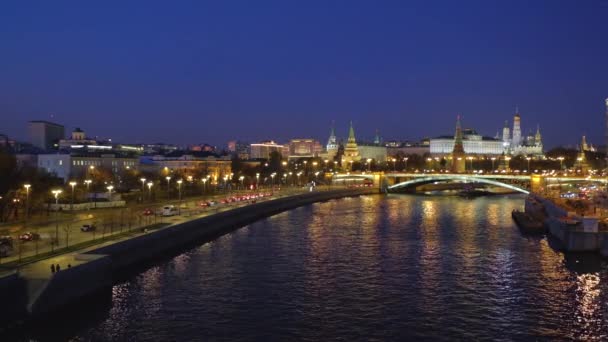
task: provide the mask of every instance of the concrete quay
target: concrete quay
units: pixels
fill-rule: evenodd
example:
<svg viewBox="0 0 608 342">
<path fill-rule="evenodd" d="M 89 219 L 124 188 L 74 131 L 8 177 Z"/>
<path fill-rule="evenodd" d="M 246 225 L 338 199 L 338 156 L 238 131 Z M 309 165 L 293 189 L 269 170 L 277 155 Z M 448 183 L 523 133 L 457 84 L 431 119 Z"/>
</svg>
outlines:
<svg viewBox="0 0 608 342">
<path fill-rule="evenodd" d="M 256 203 L 211 215 L 171 225 L 130 238 L 90 247 L 81 251 L 47 259 L 27 265 L 17 273 L 13 273 L 0 278 L 0 294 L 4 294 L 9 305 L 3 312 L 4 321 L 26 319 L 43 315 L 75 302 L 82 298 L 111 287 L 113 283 L 113 275 L 126 271 L 137 265 L 162 256 L 169 252 L 226 234 L 243 226 L 278 213 L 317 202 L 340 198 L 379 193 L 378 189 L 361 188 L 317 191 Z M 62 271 L 51 273 L 51 264 L 61 264 Z"/>
<path fill-rule="evenodd" d="M 603 257 L 608 257 L 608 232 L 600 222 L 598 217 L 593 216 L 589 217 L 581 216 L 568 211 L 549 200 L 535 195 L 531 195 L 526 198 L 525 205 L 525 211 L 534 218 L 544 223 L 547 227 L 549 233 L 559 241 L 562 249 L 567 252 L 595 252 L 600 253 Z"/>
</svg>

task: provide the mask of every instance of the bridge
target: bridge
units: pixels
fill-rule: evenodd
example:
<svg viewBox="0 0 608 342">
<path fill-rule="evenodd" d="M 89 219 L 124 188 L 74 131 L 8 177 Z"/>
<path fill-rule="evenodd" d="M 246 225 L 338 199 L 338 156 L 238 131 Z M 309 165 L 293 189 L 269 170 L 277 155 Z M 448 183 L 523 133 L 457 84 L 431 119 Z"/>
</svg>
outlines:
<svg viewBox="0 0 608 342">
<path fill-rule="evenodd" d="M 344 183 L 371 182 L 390 191 L 407 188 L 414 188 L 420 185 L 442 182 L 479 183 L 500 187 L 526 194 L 533 192 L 538 192 L 542 187 L 546 187 L 555 184 L 575 183 L 586 182 L 594 182 L 606 185 L 608 182 L 607 178 L 572 176 L 559 176 L 535 174 L 521 174 L 489 173 L 485 174 L 469 173 L 465 174 L 449 173 L 421 173 L 389 172 L 385 173 L 379 172 L 362 172 L 360 173 L 352 173 L 338 174 L 334 175 L 334 181 Z"/>
</svg>

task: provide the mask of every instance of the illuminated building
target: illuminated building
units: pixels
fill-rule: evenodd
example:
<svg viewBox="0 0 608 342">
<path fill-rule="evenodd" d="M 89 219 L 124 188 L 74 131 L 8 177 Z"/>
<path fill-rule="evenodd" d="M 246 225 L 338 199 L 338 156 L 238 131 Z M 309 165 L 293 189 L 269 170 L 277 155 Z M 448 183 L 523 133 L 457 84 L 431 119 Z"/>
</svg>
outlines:
<svg viewBox="0 0 608 342">
<path fill-rule="evenodd" d="M 306 158 L 319 157 L 323 151 L 321 144 L 317 140 L 311 139 L 292 139 L 289 144 L 289 158 Z"/>
<path fill-rule="evenodd" d="M 250 145 L 250 159 L 269 159 L 271 152 L 277 152 L 282 155 L 287 155 L 285 152 L 284 146 L 276 143 L 273 141 L 264 141 L 260 143 L 254 143 Z"/>
<path fill-rule="evenodd" d="M 454 146 L 451 155 L 451 171 L 455 173 L 462 173 L 466 171 L 466 166 L 465 151 L 463 145 L 463 138 L 460 121 L 460 116 L 458 116 L 457 119 L 455 136 L 454 137 Z"/>
</svg>

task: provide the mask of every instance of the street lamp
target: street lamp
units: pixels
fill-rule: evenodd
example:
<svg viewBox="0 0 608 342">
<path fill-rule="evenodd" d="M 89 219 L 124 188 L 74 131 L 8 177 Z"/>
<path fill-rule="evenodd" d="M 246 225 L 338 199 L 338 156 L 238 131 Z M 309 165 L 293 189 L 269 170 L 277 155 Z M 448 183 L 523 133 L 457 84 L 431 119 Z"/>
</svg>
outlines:
<svg viewBox="0 0 608 342">
<path fill-rule="evenodd" d="M 112 191 L 114 187 L 113 185 L 110 185 L 105 188 L 108 190 L 108 201 L 111 201 L 112 199 Z"/>
<path fill-rule="evenodd" d="M 166 178 L 165 178 L 167 182 L 167 198 L 171 197 L 170 196 L 170 184 L 171 176 L 166 176 Z"/>
<path fill-rule="evenodd" d="M 202 178 L 203 186 L 203 195 L 206 191 L 206 183 L 208 179 L 209 178 Z"/>
<path fill-rule="evenodd" d="M 274 190 L 274 178 L 276 175 L 277 174 L 273 172 L 271 175 L 272 183 L 271 182 L 272 186 L 272 190 Z"/>
<path fill-rule="evenodd" d="M 181 180 L 177 180 L 178 190 L 179 209 L 178 209 L 180 216 L 181 214 L 181 207 L 182 199 L 181 186 L 183 181 L 180 179 Z"/>
<path fill-rule="evenodd" d="M 496 157 L 492 157 L 491 159 L 492 163 L 492 172 L 496 171 L 495 170 L 495 163 Z"/>
<path fill-rule="evenodd" d="M 367 160 L 368 167 L 368 171 L 372 172 L 371 171 L 371 164 L 372 160 L 373 159 L 369 158 Z"/>
<path fill-rule="evenodd" d="M 24 188 L 26 189 L 26 193 L 25 214 L 25 220 L 27 223 L 27 221 L 29 214 L 29 190 L 31 187 L 31 185 L 29 184 L 24 184 Z"/>
<path fill-rule="evenodd" d="M 153 187 L 153 182 L 148 182 L 147 184 L 149 193 L 149 197 L 151 201 L 152 200 L 151 191 L 152 185 Z"/>
<path fill-rule="evenodd" d="M 407 162 L 409 158 L 410 157 L 406 157 L 404 158 L 405 168 L 406 173 L 407 171 Z"/>
<path fill-rule="evenodd" d="M 530 157 L 526 157 L 527 163 L 527 171 L 529 174 L 530 170 L 530 162 L 531 158 Z"/>
<path fill-rule="evenodd" d="M 73 181 L 68 184 L 71 186 L 71 209 L 69 210 L 73 210 L 74 198 L 74 190 L 77 183 Z"/>
<path fill-rule="evenodd" d="M 259 188 L 259 181 L 260 173 L 256 173 L 256 189 Z"/>
<path fill-rule="evenodd" d="M 58 215 L 59 211 L 58 200 L 59 196 L 62 192 L 62 190 L 58 189 L 54 190 L 52 190 L 52 194 L 54 195 L 56 202 L 56 211 L 55 216 L 56 220 L 56 225 L 55 240 L 53 244 L 51 246 L 53 247 L 55 243 L 58 243 Z"/>
<path fill-rule="evenodd" d="M 239 179 L 241 183 L 241 188 L 244 189 L 244 176 L 240 176 Z"/>
<path fill-rule="evenodd" d="M 142 183 L 142 193 L 144 193 L 145 189 L 144 187 L 145 187 L 146 178 L 140 178 L 140 180 Z M 143 200 L 143 195 L 142 196 L 142 202 Z"/>
</svg>

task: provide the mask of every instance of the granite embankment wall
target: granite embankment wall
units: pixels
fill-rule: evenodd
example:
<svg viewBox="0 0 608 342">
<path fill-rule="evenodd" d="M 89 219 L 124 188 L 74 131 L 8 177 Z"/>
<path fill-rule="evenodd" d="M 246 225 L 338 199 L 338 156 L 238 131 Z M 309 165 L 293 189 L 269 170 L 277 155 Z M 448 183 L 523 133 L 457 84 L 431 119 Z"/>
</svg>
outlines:
<svg viewBox="0 0 608 342">
<path fill-rule="evenodd" d="M 225 234 L 245 225 L 281 212 L 317 202 L 346 197 L 378 193 L 378 189 L 345 189 L 331 191 L 313 192 L 257 203 L 174 225 L 132 238 L 89 250 L 76 258 L 86 259 L 88 254 L 91 260 L 68 270 L 63 270 L 51 278 L 47 284 L 36 293 L 36 298 L 29 298 L 29 312 L 33 314 L 49 312 L 71 303 L 86 295 L 93 293 L 111 285 L 112 275 L 129 267 L 161 256 L 165 253 L 199 242 Z"/>
<path fill-rule="evenodd" d="M 106 255 L 110 256 L 112 263 L 112 267 L 114 271 L 136 264 L 151 258 L 157 257 L 163 253 L 187 244 L 215 237 L 229 232 L 240 227 L 272 215 L 301 206 L 327 200 L 365 194 L 377 193 L 377 190 L 367 189 L 345 189 L 332 191 L 312 192 L 253 204 L 175 225 L 140 236 L 91 250 L 87 253 Z"/>
<path fill-rule="evenodd" d="M 583 217 L 569 213 L 563 208 L 551 201 L 541 197 L 535 196 L 529 196 L 526 200 L 525 207 L 525 211 L 538 220 L 543 221 L 548 228 L 550 234 L 559 240 L 564 251 L 571 252 L 599 252 L 604 256 L 608 256 L 608 233 L 598 230 L 598 219 L 594 217 Z"/>
</svg>

